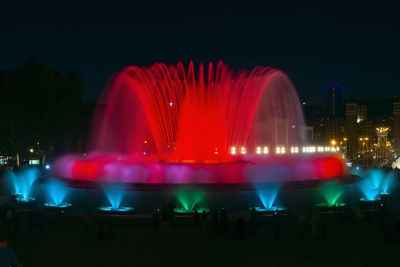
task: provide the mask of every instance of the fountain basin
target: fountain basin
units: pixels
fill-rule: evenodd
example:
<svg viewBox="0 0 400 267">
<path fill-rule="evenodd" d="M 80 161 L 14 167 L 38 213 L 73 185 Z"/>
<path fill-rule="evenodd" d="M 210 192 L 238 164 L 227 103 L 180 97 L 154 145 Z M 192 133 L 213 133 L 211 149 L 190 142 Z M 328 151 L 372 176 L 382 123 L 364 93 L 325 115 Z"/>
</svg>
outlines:
<svg viewBox="0 0 400 267">
<path fill-rule="evenodd" d="M 121 206 L 119 207 L 106 206 L 102 206 L 97 208 L 99 213 L 103 214 L 112 215 L 113 215 L 132 214 L 134 211 L 135 210 L 134 207 Z"/>
<path fill-rule="evenodd" d="M 158 191 L 174 189 L 180 186 L 194 186 L 208 190 L 253 190 L 256 185 L 275 183 L 282 184 L 282 187 L 311 187 L 318 186 L 321 182 L 330 179 L 339 179 L 344 183 L 352 183 L 356 177 L 348 174 L 341 158 L 335 154 L 327 154 L 323 155 L 308 155 L 297 156 L 293 155 L 264 157 L 260 158 L 254 157 L 248 157 L 244 160 L 230 163 L 212 164 L 200 164 L 157 162 L 141 162 L 133 163 L 126 157 L 114 157 L 99 156 L 85 160 L 70 156 L 59 159 L 55 166 L 55 175 L 73 187 L 95 188 L 102 184 L 122 184 L 127 188 L 139 191 Z"/>
</svg>

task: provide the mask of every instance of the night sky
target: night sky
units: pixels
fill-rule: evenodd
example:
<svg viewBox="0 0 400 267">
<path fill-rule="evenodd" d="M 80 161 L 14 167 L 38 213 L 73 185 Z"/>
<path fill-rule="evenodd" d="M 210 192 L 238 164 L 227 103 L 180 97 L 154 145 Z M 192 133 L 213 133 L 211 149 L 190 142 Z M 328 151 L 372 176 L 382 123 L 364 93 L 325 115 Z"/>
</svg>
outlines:
<svg viewBox="0 0 400 267">
<path fill-rule="evenodd" d="M 340 5 L 328 0 L 306 4 L 302 1 L 257 2 L 241 1 L 239 5 L 234 1 L 187 1 L 182 2 L 154 1 L 131 2 L 127 5 L 118 1 L 109 1 L 105 5 L 99 1 L 73 5 L 71 1 L 52 1 L 47 4 L 37 1 L 26 3 L 19 1 L 9 1 L 14 3 L 3 3 L 0 9 L 0 70 L 14 68 L 25 63 L 29 59 L 34 59 L 63 72 L 75 70 L 84 78 L 88 101 L 94 101 L 110 76 L 127 65 L 149 65 L 156 62 L 176 63 L 181 60 L 186 63 L 192 59 L 197 63 L 222 60 L 237 70 L 250 69 L 257 65 L 277 67 L 287 73 L 297 88 L 302 100 L 322 103 L 326 100 L 324 91 L 330 84 L 339 84 L 344 88 L 346 97 L 385 97 L 399 95 L 400 53 L 400 5 L 376 1 L 371 4 L 364 2 Z"/>
</svg>

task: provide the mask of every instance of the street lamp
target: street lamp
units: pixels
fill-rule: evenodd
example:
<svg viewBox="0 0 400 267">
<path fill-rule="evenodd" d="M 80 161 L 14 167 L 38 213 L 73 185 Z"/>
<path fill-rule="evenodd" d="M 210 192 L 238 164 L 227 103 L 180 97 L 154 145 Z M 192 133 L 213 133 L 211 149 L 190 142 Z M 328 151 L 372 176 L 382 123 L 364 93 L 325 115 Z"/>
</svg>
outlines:
<svg viewBox="0 0 400 267">
<path fill-rule="evenodd" d="M 360 137 L 359 139 L 362 143 L 362 149 L 361 153 L 363 156 L 363 166 L 366 167 L 364 166 L 365 162 L 365 154 L 367 154 L 367 168 L 368 166 L 368 142 L 369 138 L 367 137 Z M 366 150 L 363 149 L 366 147 Z"/>
</svg>

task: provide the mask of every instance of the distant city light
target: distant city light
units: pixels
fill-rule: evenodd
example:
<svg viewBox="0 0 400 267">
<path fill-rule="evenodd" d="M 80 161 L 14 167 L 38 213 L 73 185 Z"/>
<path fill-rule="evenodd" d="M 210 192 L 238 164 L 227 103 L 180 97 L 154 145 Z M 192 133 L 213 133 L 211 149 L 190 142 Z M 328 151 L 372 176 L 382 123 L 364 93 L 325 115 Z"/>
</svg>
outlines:
<svg viewBox="0 0 400 267">
<path fill-rule="evenodd" d="M 47 164 L 44 166 L 46 170 L 49 170 L 50 169 L 50 165 L 48 164 Z"/>
<path fill-rule="evenodd" d="M 380 127 L 376 128 L 376 131 L 380 133 L 384 133 L 388 131 L 390 129 L 387 127 Z"/>
<path fill-rule="evenodd" d="M 29 150 L 31 154 L 32 152 L 33 154 L 34 150 L 32 148 Z"/>
</svg>

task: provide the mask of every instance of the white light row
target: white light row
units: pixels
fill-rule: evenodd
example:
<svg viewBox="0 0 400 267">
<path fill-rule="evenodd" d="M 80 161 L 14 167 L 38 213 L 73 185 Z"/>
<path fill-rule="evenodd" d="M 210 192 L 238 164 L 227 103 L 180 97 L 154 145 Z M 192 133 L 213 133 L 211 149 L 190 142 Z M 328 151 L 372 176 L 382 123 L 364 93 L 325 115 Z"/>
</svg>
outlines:
<svg viewBox="0 0 400 267">
<path fill-rule="evenodd" d="M 303 146 L 301 150 L 302 153 L 306 153 L 327 152 L 339 152 L 341 148 L 337 147 L 333 147 L 325 146 L 327 147 L 319 146 Z M 233 156 L 239 153 L 243 155 L 247 153 L 247 151 L 246 147 L 241 146 L 239 152 L 238 149 L 234 146 L 232 146 L 230 152 Z M 260 155 L 265 154 L 263 155 L 269 154 L 269 148 L 266 146 L 263 147 L 260 146 L 256 147 L 256 154 Z M 275 154 L 286 154 L 286 147 L 284 146 L 279 146 L 275 147 Z M 290 153 L 292 154 L 296 154 L 300 152 L 300 148 L 296 146 L 292 146 L 291 148 L 290 146 Z"/>
<path fill-rule="evenodd" d="M 232 146 L 231 149 L 230 153 L 233 155 L 236 155 L 237 154 L 237 150 L 236 147 Z M 243 155 L 247 153 L 246 149 L 247 148 L 242 146 L 240 149 L 240 154 L 244 154 Z"/>
</svg>

